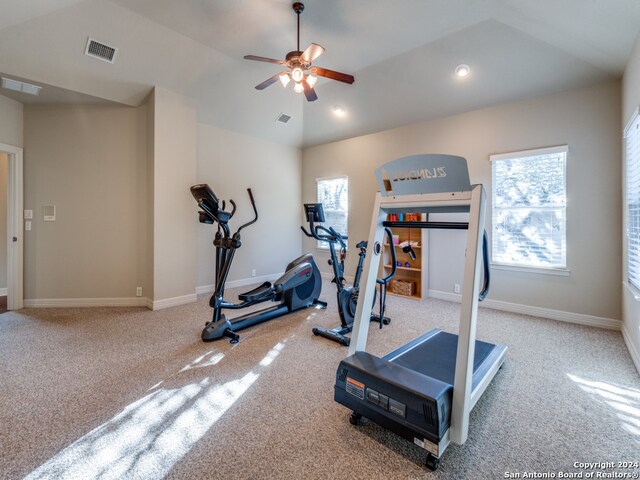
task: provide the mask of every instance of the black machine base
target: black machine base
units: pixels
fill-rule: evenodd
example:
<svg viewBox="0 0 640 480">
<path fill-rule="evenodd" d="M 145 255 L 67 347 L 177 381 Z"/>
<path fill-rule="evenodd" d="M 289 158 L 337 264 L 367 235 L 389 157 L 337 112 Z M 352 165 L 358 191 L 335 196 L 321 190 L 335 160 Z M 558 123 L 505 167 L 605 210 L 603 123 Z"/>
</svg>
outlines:
<svg viewBox="0 0 640 480">
<path fill-rule="evenodd" d="M 353 324 L 345 326 L 338 326 L 331 329 L 327 329 L 320 327 L 315 327 L 311 330 L 315 335 L 323 337 L 336 342 L 344 346 L 350 346 L 350 339 L 347 335 L 352 332 Z M 372 314 L 370 320 L 372 322 L 380 323 L 380 317 L 376 314 Z M 391 322 L 391 318 L 384 316 L 382 322 L 383 325 L 389 325 Z"/>
<path fill-rule="evenodd" d="M 358 425 L 363 417 L 428 450 L 427 467 L 435 471 L 448 442 L 448 431 L 450 426 L 458 337 L 435 328 L 406 345 L 397 349 L 381 358 L 365 352 L 358 352 L 344 359 L 338 367 L 334 392 L 334 400 L 352 410 L 349 420 L 351 424 Z M 496 367 L 502 365 L 507 347 L 503 345 L 496 345 L 476 340 L 472 381 L 472 392 L 479 388 L 485 378 L 497 371 Z"/>
<path fill-rule="evenodd" d="M 237 332 L 244 329 L 270 320 L 297 310 L 308 308 L 317 308 L 326 309 L 327 303 L 317 299 L 307 305 L 300 307 L 295 310 L 290 310 L 287 305 L 283 304 L 277 305 L 263 310 L 256 313 L 255 312 L 228 320 L 224 314 L 218 322 L 208 322 L 202 332 L 201 337 L 203 341 L 207 342 L 217 340 L 226 337 L 230 339 L 230 343 L 234 344 L 239 342 L 240 335 Z"/>
</svg>

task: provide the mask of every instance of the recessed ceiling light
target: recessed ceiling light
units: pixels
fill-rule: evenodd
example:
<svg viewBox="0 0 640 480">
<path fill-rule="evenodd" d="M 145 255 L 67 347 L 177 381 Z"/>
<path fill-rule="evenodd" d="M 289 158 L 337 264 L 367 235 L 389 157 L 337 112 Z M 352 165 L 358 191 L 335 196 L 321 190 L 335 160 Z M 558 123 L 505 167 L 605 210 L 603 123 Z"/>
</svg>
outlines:
<svg viewBox="0 0 640 480">
<path fill-rule="evenodd" d="M 346 115 L 346 111 L 343 106 L 339 105 L 334 105 L 332 108 L 333 113 L 337 116 L 341 117 Z"/>
<path fill-rule="evenodd" d="M 465 64 L 460 64 L 462 65 L 458 65 L 455 69 L 455 72 L 456 76 L 460 77 L 464 77 L 468 76 L 470 72 L 470 68 L 469 66 Z"/>
</svg>

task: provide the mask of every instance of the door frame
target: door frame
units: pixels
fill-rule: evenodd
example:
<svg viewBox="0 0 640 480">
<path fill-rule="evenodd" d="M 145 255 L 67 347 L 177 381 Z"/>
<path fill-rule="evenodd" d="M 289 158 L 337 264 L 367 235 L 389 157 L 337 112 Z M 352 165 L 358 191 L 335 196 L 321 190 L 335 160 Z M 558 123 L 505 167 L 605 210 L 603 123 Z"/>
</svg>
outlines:
<svg viewBox="0 0 640 480">
<path fill-rule="evenodd" d="M 23 252 L 24 248 L 23 237 L 23 148 L 0 143 L 0 151 L 8 154 L 8 186 L 7 209 L 7 310 L 15 310 L 23 308 L 24 304 L 23 279 Z"/>
</svg>

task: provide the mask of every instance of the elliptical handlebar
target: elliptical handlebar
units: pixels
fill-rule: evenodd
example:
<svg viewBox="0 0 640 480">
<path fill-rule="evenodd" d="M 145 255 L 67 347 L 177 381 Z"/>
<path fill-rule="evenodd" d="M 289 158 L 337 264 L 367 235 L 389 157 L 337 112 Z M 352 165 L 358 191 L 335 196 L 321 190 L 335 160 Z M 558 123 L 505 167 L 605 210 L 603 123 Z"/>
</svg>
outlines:
<svg viewBox="0 0 640 480">
<path fill-rule="evenodd" d="M 244 224 L 239 227 L 234 235 L 238 235 L 241 230 L 246 227 L 254 223 L 258 220 L 258 214 L 254 198 L 252 192 L 251 188 L 247 188 L 247 190 L 250 200 L 254 213 L 254 219 Z M 234 206 L 234 210 L 233 210 L 235 213 L 235 203 Z"/>
<path fill-rule="evenodd" d="M 229 202 L 232 206 L 232 210 L 229 215 L 229 218 L 232 218 L 236 211 L 236 204 L 234 200 L 232 199 L 230 199 Z"/>
</svg>

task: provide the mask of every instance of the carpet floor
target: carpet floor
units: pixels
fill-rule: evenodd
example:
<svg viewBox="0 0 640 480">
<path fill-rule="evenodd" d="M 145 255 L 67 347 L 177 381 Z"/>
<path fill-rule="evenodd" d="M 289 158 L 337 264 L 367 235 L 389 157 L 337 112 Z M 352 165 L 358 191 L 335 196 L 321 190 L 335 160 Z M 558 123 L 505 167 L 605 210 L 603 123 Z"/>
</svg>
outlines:
<svg viewBox="0 0 640 480">
<path fill-rule="evenodd" d="M 509 346 L 505 363 L 472 412 L 469 438 L 464 446 L 450 445 L 436 473 L 424 468 L 425 451 L 368 421 L 356 427 L 348 423 L 349 411 L 332 400 L 336 368 L 347 349 L 311 333 L 312 326 L 332 327 L 339 323 L 332 285 L 325 283 L 322 298 L 330 302 L 327 310 L 304 310 L 241 332 L 241 342 L 234 346 L 224 340 L 204 344 L 198 336 L 210 313 L 206 295 L 193 304 L 157 311 L 138 308 L 25 309 L 0 316 L 0 479 L 378 479 L 461 479 L 508 478 L 508 474 L 545 473 L 572 472 L 612 472 L 617 469 L 604 465 L 588 470 L 575 462 L 640 462 L 640 379 L 619 332 L 480 308 L 477 338 Z M 368 350 L 381 356 L 435 326 L 456 333 L 460 305 L 432 299 L 419 302 L 390 296 L 388 313 L 394 321 L 382 330 L 371 324 Z"/>
</svg>

